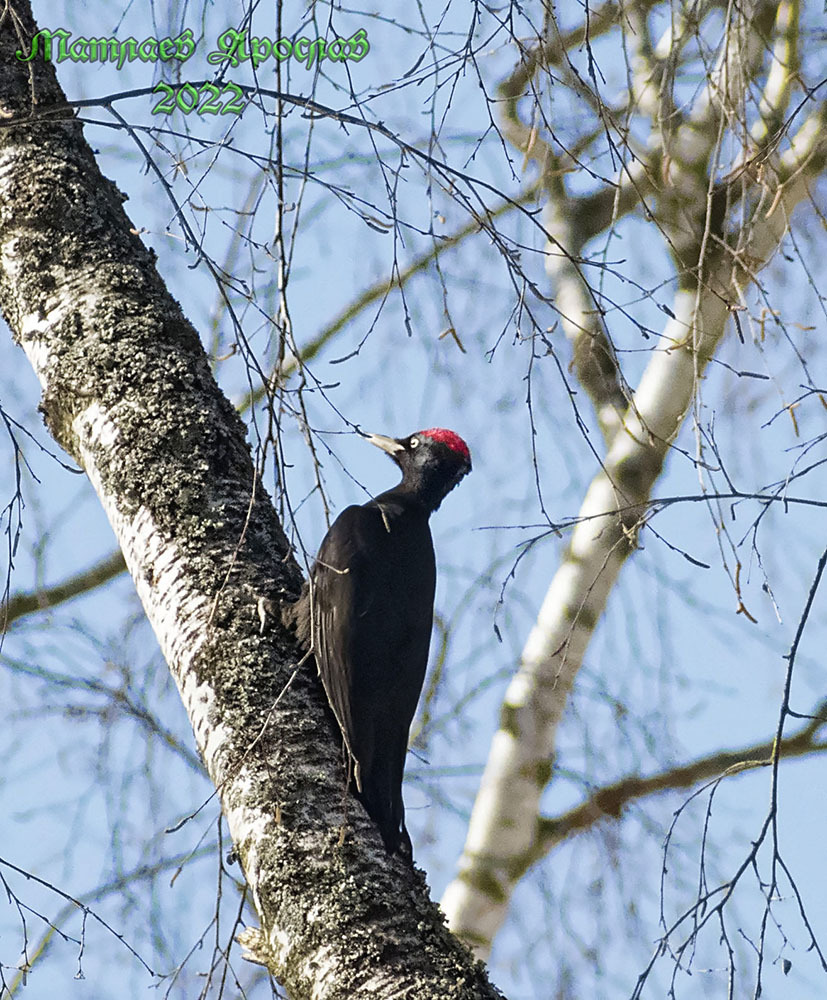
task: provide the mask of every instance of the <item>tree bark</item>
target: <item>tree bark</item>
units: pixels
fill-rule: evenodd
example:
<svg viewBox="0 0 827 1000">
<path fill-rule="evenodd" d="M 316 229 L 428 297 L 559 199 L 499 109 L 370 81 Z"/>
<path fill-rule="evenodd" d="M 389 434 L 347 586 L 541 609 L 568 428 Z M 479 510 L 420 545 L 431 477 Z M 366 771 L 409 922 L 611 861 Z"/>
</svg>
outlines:
<svg viewBox="0 0 827 1000">
<path fill-rule="evenodd" d="M 261 636 L 256 609 L 257 596 L 295 600 L 302 579 L 272 505 L 258 481 L 240 418 L 216 385 L 199 338 L 161 282 L 151 251 L 144 247 L 122 208 L 123 195 L 100 172 L 48 63 L 14 59 L 37 31 L 27 2 L 14 0 L 0 22 L 0 304 L 17 342 L 24 348 L 42 384 L 41 411 L 54 438 L 86 472 L 101 499 L 193 725 L 198 746 L 216 788 L 263 927 L 254 950 L 294 998 L 485 998 L 499 996 L 469 952 L 448 932 L 420 874 L 385 854 L 377 831 L 354 799 L 345 793 L 338 742 L 313 666 L 302 665 L 303 652 L 278 620 Z"/>
</svg>

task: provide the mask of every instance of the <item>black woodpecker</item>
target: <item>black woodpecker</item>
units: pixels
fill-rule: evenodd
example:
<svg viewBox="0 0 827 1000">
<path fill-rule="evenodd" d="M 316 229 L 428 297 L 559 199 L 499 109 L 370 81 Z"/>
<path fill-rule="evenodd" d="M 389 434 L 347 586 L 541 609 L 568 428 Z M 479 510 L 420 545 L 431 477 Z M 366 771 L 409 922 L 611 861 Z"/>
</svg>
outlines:
<svg viewBox="0 0 827 1000">
<path fill-rule="evenodd" d="M 322 683 L 344 739 L 357 795 L 380 830 L 388 854 L 401 849 L 410 857 L 410 839 L 405 828 L 402 782 L 410 728 L 425 677 L 432 626 L 436 572 L 429 517 L 472 467 L 467 444 L 451 430 L 431 428 L 398 440 L 374 433 L 366 439 L 390 455 L 402 471 L 401 483 L 361 506 L 350 506 L 336 519 L 321 544 L 311 576 L 312 582 L 296 611 L 300 630 L 311 643 Z"/>
</svg>

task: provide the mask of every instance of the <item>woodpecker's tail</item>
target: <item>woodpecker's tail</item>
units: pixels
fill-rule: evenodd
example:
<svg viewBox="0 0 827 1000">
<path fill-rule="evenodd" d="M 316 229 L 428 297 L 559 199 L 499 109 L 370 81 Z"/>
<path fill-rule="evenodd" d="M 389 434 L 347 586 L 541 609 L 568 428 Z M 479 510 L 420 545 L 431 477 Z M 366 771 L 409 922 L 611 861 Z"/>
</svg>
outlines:
<svg viewBox="0 0 827 1000">
<path fill-rule="evenodd" d="M 374 754 L 370 769 L 362 768 L 361 773 L 362 791 L 358 795 L 370 816 L 378 827 L 388 854 L 399 853 L 412 861 L 412 846 L 404 821 L 404 805 L 402 795 L 402 779 L 407 745 L 401 751 L 397 746 L 391 753 L 387 747 Z"/>
</svg>

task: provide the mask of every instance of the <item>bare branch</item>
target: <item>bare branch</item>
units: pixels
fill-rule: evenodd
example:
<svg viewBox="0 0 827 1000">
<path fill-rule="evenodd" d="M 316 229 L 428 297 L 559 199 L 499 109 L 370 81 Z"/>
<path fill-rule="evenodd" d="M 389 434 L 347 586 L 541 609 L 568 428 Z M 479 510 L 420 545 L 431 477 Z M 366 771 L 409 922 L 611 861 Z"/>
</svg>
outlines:
<svg viewBox="0 0 827 1000">
<path fill-rule="evenodd" d="M 677 132 L 678 170 L 698 178 L 690 184 L 671 187 L 660 207 L 660 218 L 680 219 L 674 245 L 682 284 L 673 304 L 672 314 L 609 449 L 602 469 L 593 479 L 580 510 L 580 518 L 613 508 L 624 513 L 576 526 L 561 566 L 550 586 L 501 710 L 500 730 L 495 737 L 473 812 L 458 876 L 448 888 L 442 902 L 451 926 L 484 956 L 503 918 L 524 858 L 536 855 L 539 798 L 551 776 L 557 731 L 574 679 L 623 563 L 635 547 L 637 533 L 646 520 L 646 504 L 670 446 L 694 400 L 705 369 L 724 334 L 732 306 L 741 301 L 746 287 L 777 251 L 795 206 L 809 197 L 809 186 L 821 170 L 827 146 L 822 132 L 805 123 L 782 158 L 773 161 L 778 177 L 765 170 L 754 182 L 753 195 L 758 205 L 744 221 L 732 250 L 717 238 L 706 199 L 701 202 L 702 229 L 698 230 L 697 192 L 706 189 L 706 165 L 719 139 L 730 101 L 743 93 L 747 71 L 759 66 L 752 42 L 745 53 L 737 24 L 732 51 L 723 50 L 709 90 L 704 92 L 687 126 L 686 143 Z M 812 119 L 821 122 L 822 107 Z"/>
<path fill-rule="evenodd" d="M 823 702 L 813 710 L 811 722 L 797 733 L 778 742 L 774 740 L 730 750 L 722 750 L 679 767 L 670 768 L 648 777 L 630 776 L 595 791 L 581 804 L 558 816 L 540 817 L 538 835 L 533 853 L 526 861 L 526 868 L 535 863 L 568 838 L 586 831 L 596 824 L 607 819 L 619 820 L 626 809 L 633 803 L 645 797 L 693 787 L 718 776 L 733 777 L 756 768 L 772 766 L 776 758 L 785 760 L 807 755 L 827 752 L 827 742 L 816 738 L 827 725 L 827 702 Z"/>
<path fill-rule="evenodd" d="M 126 564 L 120 550 L 109 555 L 87 570 L 69 577 L 60 583 L 31 592 L 13 594 L 6 605 L 0 606 L 0 621 L 6 620 L 9 625 L 22 616 L 51 608 L 84 594 L 108 582 L 115 577 L 126 571 Z"/>
</svg>

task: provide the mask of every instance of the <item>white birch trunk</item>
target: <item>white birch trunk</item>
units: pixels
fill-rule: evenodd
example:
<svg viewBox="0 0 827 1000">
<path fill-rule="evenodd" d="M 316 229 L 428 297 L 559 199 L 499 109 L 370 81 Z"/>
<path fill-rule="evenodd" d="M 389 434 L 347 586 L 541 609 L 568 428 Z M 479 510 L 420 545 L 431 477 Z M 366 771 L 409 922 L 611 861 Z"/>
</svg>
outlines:
<svg viewBox="0 0 827 1000">
<path fill-rule="evenodd" d="M 0 303 L 14 335 L 29 358 L 43 389 L 41 409 L 56 440 L 83 467 L 100 497 L 191 720 L 198 747 L 217 790 L 263 931 L 245 935 L 245 943 L 285 986 L 294 1000 L 399 997 L 469 1000 L 498 996 L 479 965 L 445 928 L 437 907 L 429 900 L 422 876 L 384 852 L 379 835 L 358 803 L 345 793 L 339 747 L 312 664 L 297 669 L 302 652 L 278 620 L 261 636 L 256 609 L 257 595 L 297 597 L 300 575 L 273 509 L 256 478 L 240 419 L 216 386 L 199 339 L 163 286 L 151 255 L 137 237 L 113 185 L 100 175 L 79 125 L 66 109 L 51 66 L 38 59 L 26 66 L 13 57 L 36 30 L 22 0 L 0 22 Z"/>
<path fill-rule="evenodd" d="M 549 588 L 501 707 L 499 731 L 494 736 L 476 800 L 458 872 L 441 901 L 452 929 L 485 958 L 504 919 L 513 890 L 528 867 L 542 856 L 539 801 L 552 773 L 558 729 L 573 682 L 623 562 L 634 548 L 635 538 L 666 454 L 697 394 L 706 365 L 724 334 L 730 309 L 741 305 L 746 288 L 779 247 L 794 207 L 809 196 L 811 182 L 824 169 L 827 145 L 821 134 L 825 115 L 823 107 L 804 123 L 782 159 L 770 155 L 751 191 L 760 201 L 733 250 L 725 249 L 708 230 L 705 165 L 716 148 L 719 118 L 748 84 L 753 63 L 761 58 L 764 44 L 748 31 L 750 10 L 746 10 L 721 58 L 718 69 L 689 119 L 672 140 L 669 182 L 662 193 L 662 207 L 674 213 L 658 219 L 682 267 L 692 264 L 672 305 L 673 319 L 669 320 L 618 430 L 611 436 L 604 465 L 589 485 L 567 550 Z M 596 335 L 580 275 L 552 247 L 548 270 L 568 311 L 563 327 L 572 340 Z M 789 80 L 770 73 L 763 104 L 774 111 L 789 94 Z M 612 427 L 611 396 L 601 400 L 588 386 L 604 433 Z M 558 202 L 549 209 L 549 228 L 557 236 L 568 208 Z M 789 65 L 788 44 L 776 44 L 775 61 Z M 744 197 L 745 180 L 736 173 L 732 189 Z M 702 279 L 698 283 L 694 265 L 703 261 Z M 787 28 L 785 10 L 778 9 L 778 21 Z M 686 224 L 693 216 L 699 227 Z"/>
</svg>

